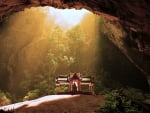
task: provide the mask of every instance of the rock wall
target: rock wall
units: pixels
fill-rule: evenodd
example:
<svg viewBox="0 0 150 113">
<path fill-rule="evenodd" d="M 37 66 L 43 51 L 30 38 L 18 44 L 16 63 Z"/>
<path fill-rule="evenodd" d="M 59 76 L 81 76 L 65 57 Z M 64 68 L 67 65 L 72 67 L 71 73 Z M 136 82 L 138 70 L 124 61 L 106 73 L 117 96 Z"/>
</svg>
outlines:
<svg viewBox="0 0 150 113">
<path fill-rule="evenodd" d="M 5 16 L 9 15 L 14 12 L 22 10 L 25 8 L 35 6 L 51 6 L 59 8 L 74 8 L 78 9 L 83 8 L 87 9 L 97 14 L 102 15 L 107 18 L 114 21 L 118 21 L 126 26 L 130 27 L 131 30 L 145 32 L 143 33 L 147 33 L 150 35 L 149 31 L 150 25 L 149 18 L 150 20 L 150 10 L 149 8 L 150 2 L 146 0 L 141 0 L 143 1 L 137 0 L 94 0 L 51 0 L 1 0 L 0 3 L 0 13 L 1 19 Z"/>
</svg>

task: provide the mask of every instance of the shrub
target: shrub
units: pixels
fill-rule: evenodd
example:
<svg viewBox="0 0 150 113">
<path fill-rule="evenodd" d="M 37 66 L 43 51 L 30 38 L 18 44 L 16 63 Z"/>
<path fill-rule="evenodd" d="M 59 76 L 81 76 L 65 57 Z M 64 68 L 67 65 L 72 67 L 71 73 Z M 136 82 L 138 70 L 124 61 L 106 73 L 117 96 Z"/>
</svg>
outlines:
<svg viewBox="0 0 150 113">
<path fill-rule="evenodd" d="M 144 95 L 138 90 L 132 88 L 128 88 L 128 89 L 115 90 L 107 94 L 106 96 L 104 105 L 97 109 L 96 112 L 97 113 L 145 113 L 144 110 L 143 103 Z"/>
<path fill-rule="evenodd" d="M 64 92 L 68 91 L 68 87 L 66 86 L 58 86 L 60 87 L 56 87 L 55 90 L 56 94 L 58 92 Z"/>
<path fill-rule="evenodd" d="M 4 92 L 0 91 L 0 106 L 7 105 L 11 103 L 11 101 L 10 100 Z"/>
<path fill-rule="evenodd" d="M 26 96 L 25 96 L 23 100 L 30 100 L 38 98 L 39 96 L 40 91 L 38 89 L 34 89 L 36 90 L 29 91 Z"/>
</svg>

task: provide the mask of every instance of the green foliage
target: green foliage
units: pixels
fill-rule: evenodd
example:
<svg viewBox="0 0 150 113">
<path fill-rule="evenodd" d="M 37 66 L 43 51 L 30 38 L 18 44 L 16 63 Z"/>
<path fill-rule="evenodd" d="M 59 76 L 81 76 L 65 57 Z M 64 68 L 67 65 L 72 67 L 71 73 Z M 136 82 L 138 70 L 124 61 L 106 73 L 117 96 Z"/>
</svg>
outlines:
<svg viewBox="0 0 150 113">
<path fill-rule="evenodd" d="M 68 91 L 68 87 L 66 86 L 60 86 L 55 88 L 55 92 L 64 92 Z"/>
<path fill-rule="evenodd" d="M 36 90 L 29 91 L 27 94 L 23 99 L 24 100 L 30 100 L 38 98 L 40 94 L 40 90 L 38 89 L 34 89 Z"/>
<path fill-rule="evenodd" d="M 111 89 L 107 87 L 99 80 L 100 81 L 96 80 L 95 81 L 95 94 L 102 94 L 102 95 L 110 92 Z"/>
<path fill-rule="evenodd" d="M 143 111 L 143 107 L 141 103 L 143 102 L 144 95 L 142 95 L 141 91 L 137 90 L 138 89 L 129 88 L 127 89 L 125 89 L 115 90 L 107 94 L 106 96 L 104 105 L 102 106 L 97 110 L 96 109 L 96 113 L 144 113 Z"/>
<path fill-rule="evenodd" d="M 100 72 L 99 70 L 99 75 L 96 75 L 95 78 L 95 93 L 98 94 L 104 94 L 110 92 L 110 85 L 112 82 L 112 80 L 110 78 L 110 73 L 105 70 L 106 69 L 101 68 Z"/>
<path fill-rule="evenodd" d="M 144 95 L 139 89 L 131 88 L 126 88 L 128 89 L 124 89 L 123 92 L 130 100 L 143 101 L 144 99 Z"/>
<path fill-rule="evenodd" d="M 1 91 L 0 92 L 0 106 L 7 105 L 11 103 L 11 101 L 8 97 L 7 94 Z"/>
<path fill-rule="evenodd" d="M 22 81 L 20 87 L 22 87 L 25 97 L 24 95 L 24 100 L 31 99 L 32 99 L 43 96 L 49 94 L 50 91 L 51 93 L 51 90 L 53 90 L 54 93 L 54 88 L 52 89 L 52 87 L 48 87 L 50 86 L 50 81 L 54 81 L 55 80 L 50 80 L 50 77 L 47 75 L 45 74 L 41 75 L 43 74 L 38 74 L 34 76 L 32 75 L 27 71 L 25 72 L 24 81 Z"/>
</svg>

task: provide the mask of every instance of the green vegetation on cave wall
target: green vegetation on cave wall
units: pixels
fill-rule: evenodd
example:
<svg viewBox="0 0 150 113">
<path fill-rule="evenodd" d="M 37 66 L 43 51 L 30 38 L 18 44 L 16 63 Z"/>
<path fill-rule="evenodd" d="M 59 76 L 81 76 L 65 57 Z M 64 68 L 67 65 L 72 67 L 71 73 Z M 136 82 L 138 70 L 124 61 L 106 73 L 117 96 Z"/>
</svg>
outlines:
<svg viewBox="0 0 150 113">
<path fill-rule="evenodd" d="M 54 94 L 55 88 L 54 79 L 57 74 L 68 73 L 71 71 L 76 72 L 80 72 L 84 75 L 93 75 L 95 78 L 95 91 L 99 93 L 104 87 L 113 88 L 124 87 L 122 86 L 133 87 L 143 89 L 147 89 L 147 84 L 146 80 L 141 72 L 137 69 L 128 60 L 116 46 L 108 39 L 109 35 L 105 32 L 110 29 L 104 29 L 104 24 L 109 24 L 102 18 L 92 14 L 85 15 L 85 16 L 79 25 L 75 26 L 67 31 L 64 30 L 60 27 L 54 23 L 54 17 L 47 17 L 46 12 L 45 14 L 46 9 L 40 8 L 32 8 L 15 14 L 11 16 L 1 25 L 0 32 L 1 32 L 0 37 L 0 78 L 0 89 L 4 92 L 9 92 L 8 97 L 11 98 L 12 102 L 19 101 L 18 99 L 31 99 L 39 97 L 45 95 L 50 94 Z M 123 30 L 120 30 L 120 28 L 114 27 L 116 31 L 118 30 L 120 34 L 123 34 Z M 125 35 L 119 35 L 122 37 Z"/>
</svg>

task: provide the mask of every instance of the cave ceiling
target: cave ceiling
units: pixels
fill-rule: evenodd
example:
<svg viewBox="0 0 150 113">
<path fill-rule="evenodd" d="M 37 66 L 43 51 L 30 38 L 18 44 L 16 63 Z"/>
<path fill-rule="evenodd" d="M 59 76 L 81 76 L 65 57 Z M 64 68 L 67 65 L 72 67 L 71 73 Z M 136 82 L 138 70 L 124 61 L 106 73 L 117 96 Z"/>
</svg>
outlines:
<svg viewBox="0 0 150 113">
<path fill-rule="evenodd" d="M 146 0 L 103 0 L 0 0 L 0 14 L 1 20 L 6 16 L 18 11 L 25 9 L 23 8 L 38 6 L 52 6 L 58 8 L 63 8 L 61 9 L 68 8 L 75 8 L 77 9 L 84 8 L 96 14 L 102 15 L 103 16 L 112 21 L 117 21 L 124 25 L 128 27 L 132 30 L 139 32 L 143 32 L 149 35 L 150 35 L 149 28 L 150 30 L 150 10 L 149 5 L 150 7 L 150 1 Z"/>
</svg>

